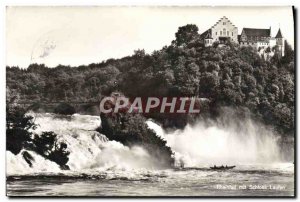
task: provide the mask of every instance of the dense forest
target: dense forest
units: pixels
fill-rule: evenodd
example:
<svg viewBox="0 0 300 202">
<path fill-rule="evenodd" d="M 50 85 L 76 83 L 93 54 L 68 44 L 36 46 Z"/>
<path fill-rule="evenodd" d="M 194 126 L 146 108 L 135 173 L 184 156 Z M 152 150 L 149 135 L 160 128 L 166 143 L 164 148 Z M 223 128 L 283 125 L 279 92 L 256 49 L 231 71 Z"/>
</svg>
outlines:
<svg viewBox="0 0 300 202">
<path fill-rule="evenodd" d="M 209 100 L 209 105 L 199 116 L 212 118 L 217 117 L 223 107 L 231 107 L 237 111 L 250 113 L 255 119 L 275 128 L 278 133 L 284 136 L 293 137 L 295 130 L 294 122 L 295 104 L 295 75 L 294 52 L 289 44 L 285 41 L 285 56 L 281 57 L 276 53 L 271 57 L 264 58 L 253 47 L 242 47 L 229 41 L 224 44 L 215 43 L 210 47 L 205 47 L 198 33 L 197 25 L 190 24 L 179 28 L 171 44 L 150 54 L 146 54 L 144 50 L 135 50 L 133 55 L 119 59 L 110 59 L 106 61 L 75 67 L 60 65 L 54 68 L 49 68 L 42 64 L 32 64 L 26 69 L 18 67 L 6 67 L 7 79 L 7 149 L 16 154 L 20 152 L 23 147 L 44 155 L 53 147 L 57 148 L 53 153 L 49 153 L 45 157 L 55 162 L 63 168 L 67 170 L 68 155 L 66 143 L 56 143 L 56 134 L 48 132 L 39 137 L 29 133 L 28 129 L 34 127 L 31 117 L 25 115 L 26 110 L 22 109 L 22 103 L 26 103 L 32 106 L 31 109 L 37 110 L 43 108 L 42 103 L 59 103 L 51 112 L 63 114 L 72 114 L 76 112 L 74 103 L 99 103 L 102 98 L 116 91 L 120 92 L 127 97 L 146 97 L 150 96 L 163 97 L 195 96 Z M 155 157 L 161 156 L 168 164 L 172 163 L 172 150 L 166 146 L 166 142 L 149 130 L 142 115 L 131 115 L 125 114 L 123 117 L 127 126 L 119 125 L 118 121 L 106 116 L 102 117 L 104 125 L 99 131 L 106 135 L 109 139 L 119 141 L 126 145 L 131 146 L 135 144 L 142 145 Z M 145 117 L 152 118 L 167 127 L 181 128 L 196 117 L 190 118 L 188 114 L 173 116 L 162 114 Z M 23 153 L 24 158 L 30 162 L 30 155 Z M 50 110 L 44 107 L 44 111 Z"/>
<path fill-rule="evenodd" d="M 17 95 L 18 102 L 37 103 L 65 102 L 71 104 L 75 102 L 99 102 L 102 97 L 118 90 L 128 97 L 167 96 L 196 96 L 211 99 L 211 113 L 217 113 L 217 109 L 221 106 L 243 107 L 250 110 L 258 118 L 262 119 L 265 123 L 277 126 L 278 130 L 286 134 L 294 134 L 294 51 L 286 41 L 285 56 L 281 57 L 277 54 L 267 60 L 258 54 L 256 49 L 249 47 L 241 47 L 237 44 L 227 42 L 225 46 L 217 43 L 210 47 L 205 47 L 198 33 L 197 25 L 190 24 L 179 28 L 171 44 L 151 54 L 146 54 L 144 50 L 136 50 L 133 55 L 119 59 L 111 59 L 98 63 L 74 67 L 59 65 L 54 68 L 49 68 L 42 64 L 31 64 L 28 68 L 24 69 L 17 67 L 7 67 L 7 91 Z"/>
</svg>

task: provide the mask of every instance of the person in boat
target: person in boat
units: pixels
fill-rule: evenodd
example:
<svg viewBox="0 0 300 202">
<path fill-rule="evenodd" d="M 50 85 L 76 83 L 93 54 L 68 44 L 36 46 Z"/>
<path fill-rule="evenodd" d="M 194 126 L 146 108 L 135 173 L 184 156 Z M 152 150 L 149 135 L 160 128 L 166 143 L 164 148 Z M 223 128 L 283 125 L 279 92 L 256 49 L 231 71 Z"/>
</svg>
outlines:
<svg viewBox="0 0 300 202">
<path fill-rule="evenodd" d="M 235 167 L 237 166 L 228 166 L 226 165 L 225 167 L 222 165 L 218 167 L 219 166 L 213 165 L 215 166 L 209 168 L 214 169 L 218 169 L 222 170 L 231 169 Z"/>
</svg>

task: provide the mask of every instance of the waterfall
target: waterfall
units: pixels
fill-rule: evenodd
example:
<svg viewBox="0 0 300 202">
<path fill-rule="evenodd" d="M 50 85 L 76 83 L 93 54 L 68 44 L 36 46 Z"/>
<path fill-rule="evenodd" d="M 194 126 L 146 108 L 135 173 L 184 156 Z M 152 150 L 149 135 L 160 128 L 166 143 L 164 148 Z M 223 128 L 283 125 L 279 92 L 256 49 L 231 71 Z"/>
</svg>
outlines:
<svg viewBox="0 0 300 202">
<path fill-rule="evenodd" d="M 281 161 L 278 143 L 278 137 L 274 134 L 272 130 L 256 122 L 249 118 L 243 119 L 230 119 L 228 115 L 215 121 L 200 120 L 195 124 L 186 126 L 183 130 L 177 130 L 170 132 L 164 131 L 161 126 L 150 120 L 147 121 L 148 127 L 156 132 L 156 134 L 167 141 L 167 145 L 171 147 L 175 154 L 175 164 L 179 164 L 183 161 L 185 166 L 192 167 L 204 167 L 214 165 L 227 165 L 273 163 Z M 102 171 L 113 169 L 158 169 L 156 160 L 148 154 L 146 150 L 139 146 L 129 147 L 125 146 L 119 142 L 113 141 L 109 141 L 106 137 L 95 130 L 102 123 L 99 116 L 82 115 L 76 114 L 69 116 L 59 116 L 49 113 L 32 113 L 31 111 L 30 115 L 34 117 L 34 121 L 38 126 L 33 132 L 37 134 L 47 131 L 52 131 L 57 134 L 58 141 L 64 141 L 68 146 L 67 150 L 70 151 L 69 160 L 67 164 L 72 172 L 79 172 Z M 68 172 L 62 171 L 56 163 L 46 159 L 32 151 L 26 151 L 34 158 L 32 167 L 29 166 L 22 154 L 23 150 L 16 156 L 7 150 L 7 174 L 28 174 L 44 172 L 49 173 Z"/>
<path fill-rule="evenodd" d="M 101 121 L 99 116 L 82 115 L 76 114 L 71 116 L 59 117 L 56 115 L 48 113 L 31 113 L 29 115 L 33 116 L 35 124 L 39 127 L 32 132 L 39 134 L 46 131 L 52 131 L 56 133 L 59 141 L 64 141 L 68 146 L 67 150 L 70 151 L 69 160 L 67 164 L 71 171 L 82 172 L 87 172 L 90 170 L 99 171 L 113 168 L 116 169 L 131 169 L 148 168 L 146 169 L 156 168 L 155 161 L 142 147 L 135 146 L 130 148 L 116 141 L 110 141 L 103 135 L 94 130 L 101 125 Z M 7 174 L 28 174 L 44 172 L 51 173 L 61 171 L 57 164 L 44 158 L 32 151 L 28 151 L 34 159 L 32 167 L 27 164 L 22 155 L 23 150 L 17 155 L 12 154 L 11 152 L 7 151 Z"/>
<path fill-rule="evenodd" d="M 263 163 L 271 163 L 280 161 L 280 150 L 278 144 L 278 136 L 274 135 L 272 130 L 262 125 L 255 122 L 249 118 L 241 120 L 236 119 L 231 121 L 229 117 L 225 119 L 221 119 L 217 121 L 207 121 L 199 120 L 195 125 L 188 125 L 182 130 L 178 130 L 171 132 L 166 132 L 157 124 L 151 121 L 147 121 L 148 127 L 154 130 L 156 133 L 167 141 L 167 145 L 170 146 L 175 153 L 175 159 L 178 165 L 182 160 L 186 166 L 206 166 L 226 164 L 229 165 Z"/>
</svg>

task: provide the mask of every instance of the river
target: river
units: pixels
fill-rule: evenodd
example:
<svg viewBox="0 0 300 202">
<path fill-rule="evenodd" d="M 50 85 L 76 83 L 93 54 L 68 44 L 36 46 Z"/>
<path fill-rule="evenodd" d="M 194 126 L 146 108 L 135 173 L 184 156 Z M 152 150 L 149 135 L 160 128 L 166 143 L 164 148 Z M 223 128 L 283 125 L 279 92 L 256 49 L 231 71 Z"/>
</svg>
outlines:
<svg viewBox="0 0 300 202">
<path fill-rule="evenodd" d="M 168 132 L 164 131 L 159 125 L 150 120 L 146 122 L 158 135 L 164 138 L 175 153 L 176 164 L 183 162 L 185 168 L 163 169 L 158 168 L 144 149 L 139 147 L 129 148 L 115 141 L 110 141 L 103 135 L 93 130 L 101 124 L 100 118 L 96 116 L 81 115 L 77 114 L 67 118 L 58 118 L 52 114 L 32 114 L 39 127 L 34 131 L 39 134 L 43 131 L 53 131 L 57 133 L 59 138 L 64 140 L 68 145 L 70 153 L 68 164 L 70 171 L 62 171 L 55 163 L 45 159 L 31 151 L 28 151 L 35 159 L 32 167 L 29 167 L 20 154 L 14 155 L 7 150 L 7 196 L 160 196 L 164 197 L 175 196 L 294 196 L 294 162 L 282 158 L 281 151 L 277 143 L 278 138 L 268 129 L 249 120 L 243 123 L 243 129 L 239 128 L 239 124 L 209 124 L 200 122 L 194 126 L 188 126 L 183 130 Z M 211 165 L 236 165 L 233 169 L 220 171 L 210 170 Z"/>
</svg>

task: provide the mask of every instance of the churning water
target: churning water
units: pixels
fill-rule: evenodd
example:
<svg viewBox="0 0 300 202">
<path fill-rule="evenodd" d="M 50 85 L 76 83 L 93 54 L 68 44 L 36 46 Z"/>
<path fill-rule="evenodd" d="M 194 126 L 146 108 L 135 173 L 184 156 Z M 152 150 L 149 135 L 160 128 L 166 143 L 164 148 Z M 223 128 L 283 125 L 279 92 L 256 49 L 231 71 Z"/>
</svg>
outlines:
<svg viewBox="0 0 300 202">
<path fill-rule="evenodd" d="M 278 137 L 274 136 L 271 131 L 262 126 L 259 126 L 249 119 L 245 119 L 243 123 L 242 127 L 235 122 L 231 122 L 225 125 L 224 124 L 199 122 L 195 125 L 188 125 L 182 130 L 177 130 L 171 133 L 165 133 L 160 126 L 150 121 L 147 122 L 149 127 L 166 140 L 169 146 L 175 151 L 176 159 L 178 161 L 183 161 L 186 166 L 194 166 L 213 165 L 222 163 L 231 164 L 239 164 L 268 163 L 281 162 L 282 160 L 280 153 L 280 149 L 278 145 Z"/>
<path fill-rule="evenodd" d="M 165 139 L 175 154 L 176 165 L 184 165 L 184 168 L 178 168 L 163 170 L 156 166 L 156 161 L 141 147 L 127 147 L 116 141 L 110 141 L 103 135 L 94 130 L 102 123 L 98 116 L 81 115 L 77 114 L 69 117 L 59 118 L 52 114 L 32 114 L 35 118 L 35 122 L 40 126 L 34 131 L 39 134 L 43 131 L 53 131 L 58 134 L 58 138 L 66 142 L 70 153 L 68 164 L 70 171 L 62 171 L 55 163 L 45 159 L 32 151 L 28 151 L 34 158 L 33 166 L 29 167 L 21 155 L 17 155 L 7 152 L 7 195 L 12 196 L 73 196 L 77 195 L 86 196 L 268 196 L 294 196 L 294 166 L 292 162 L 286 162 L 282 157 L 277 138 L 270 130 L 247 119 L 241 125 L 238 120 L 232 121 L 206 122 L 200 121 L 193 126 L 189 125 L 183 130 L 178 130 L 167 133 L 157 124 L 151 121 L 147 121 L 148 126 L 160 136 Z M 210 170 L 209 166 L 222 165 L 237 165 L 233 170 L 219 171 Z"/>
</svg>

